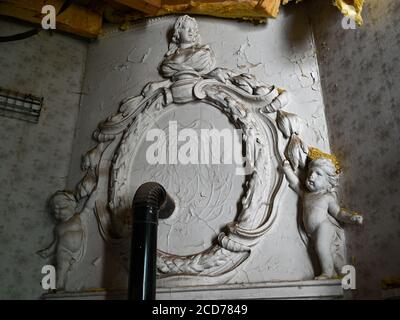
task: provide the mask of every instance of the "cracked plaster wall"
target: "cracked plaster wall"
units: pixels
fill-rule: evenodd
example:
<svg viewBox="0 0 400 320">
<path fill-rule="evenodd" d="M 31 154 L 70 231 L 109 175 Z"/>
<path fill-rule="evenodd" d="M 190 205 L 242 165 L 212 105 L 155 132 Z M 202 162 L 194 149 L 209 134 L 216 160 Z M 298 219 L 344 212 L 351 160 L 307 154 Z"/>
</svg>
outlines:
<svg viewBox="0 0 400 320">
<path fill-rule="evenodd" d="M 286 111 L 297 113 L 307 123 L 304 137 L 308 143 L 329 152 L 329 148 L 315 47 L 306 12 L 301 8 L 285 8 L 277 20 L 268 20 L 267 25 L 257 25 L 207 17 L 196 17 L 203 43 L 209 44 L 215 53 L 218 66 L 252 73 L 264 82 L 274 84 L 289 91 L 291 102 Z M 162 80 L 156 69 L 167 49 L 170 32 L 176 17 L 166 17 L 139 24 L 125 32 L 112 32 L 90 46 L 82 101 L 69 177 L 69 187 L 73 188 L 81 178 L 80 163 L 81 155 L 95 145 L 91 137 L 99 122 L 118 110 L 119 102 L 129 96 L 138 95 L 148 81 Z M 253 252 L 246 269 L 241 268 L 232 281 L 241 283 L 267 281 L 309 279 L 313 277 L 310 259 L 298 233 L 297 224 L 297 197 L 291 190 L 287 189 L 281 203 L 280 212 L 273 229 Z M 80 282 L 85 288 L 100 287 L 116 288 L 125 285 L 126 279 L 116 276 L 124 273 L 114 258 L 110 258 L 97 231 L 96 223 L 93 216 L 90 230 L 91 236 L 86 257 L 80 270 L 88 270 L 80 274 L 76 272 L 71 281 L 72 287 L 77 287 Z M 196 213 L 191 216 L 198 225 L 198 229 L 184 218 L 176 217 L 171 225 L 161 224 L 159 238 L 162 249 L 185 254 L 202 251 L 217 233 L 219 225 L 210 225 L 209 221 L 198 219 L 200 215 Z M 224 116 L 206 110 L 207 106 L 185 106 L 167 114 L 162 121 L 179 120 L 187 126 L 191 125 L 193 120 L 210 118 L 211 123 L 224 126 Z M 143 160 L 135 162 L 135 179 L 146 181 L 148 171 Z M 184 186 L 189 175 L 181 171 L 170 185 L 174 187 Z M 234 191 L 224 201 L 232 206 L 238 199 L 240 181 L 236 181 Z M 226 210 L 225 224 L 232 220 L 232 210 Z M 195 235 L 197 230 L 209 230 L 203 235 Z M 185 197 L 191 198 L 189 190 Z"/>
<path fill-rule="evenodd" d="M 45 208 L 46 198 L 56 190 L 64 188 L 66 181 L 71 189 L 80 178 L 80 156 L 94 144 L 90 137 L 98 122 L 117 110 L 120 99 L 138 94 L 145 82 L 159 78 L 156 67 L 167 47 L 167 29 L 173 24 L 173 18 L 164 18 L 146 26 L 142 24 L 127 32 L 111 34 L 89 46 L 88 73 L 83 88 L 83 98 L 70 170 L 68 174 L 72 145 L 72 138 L 77 117 L 87 45 L 80 41 L 61 35 L 44 35 L 16 43 L 2 44 L 0 85 L 46 97 L 40 123 L 35 125 L 1 117 L 3 141 L 1 148 L 1 203 L 0 298 L 37 298 L 42 291 L 39 285 L 42 261 L 34 252 L 51 241 L 53 223 Z M 399 95 L 395 88 L 399 72 L 399 33 L 393 28 L 399 16 L 399 4 L 389 0 L 386 8 L 378 8 L 378 2 L 366 5 L 364 28 L 357 30 L 343 30 L 340 26 L 341 16 L 330 4 L 311 4 L 314 15 L 320 17 L 312 19 L 322 77 L 330 137 L 334 151 L 342 161 L 345 172 L 343 181 L 345 202 L 351 208 L 366 214 L 366 228 L 347 231 L 351 257 L 355 257 L 359 288 L 355 297 L 380 297 L 379 281 L 386 276 L 399 276 L 398 245 L 399 232 L 398 197 L 398 152 L 399 130 L 395 108 L 399 103 Z M 310 143 L 329 151 L 329 146 L 314 43 L 305 10 L 300 3 L 295 10 L 291 7 L 285 8 L 278 20 L 270 20 L 266 26 L 255 26 L 248 24 L 210 18 L 198 18 L 203 41 L 210 44 L 216 53 L 217 65 L 253 73 L 263 80 L 287 89 L 291 95 L 291 103 L 287 110 L 298 114 L 308 123 Z M 272 279 L 279 280 L 281 265 L 291 265 L 298 257 L 290 250 L 296 250 L 307 265 L 300 238 L 290 239 L 281 233 L 267 238 L 255 255 L 263 256 L 273 247 L 280 248 L 281 259 L 277 259 L 278 254 L 268 257 L 266 261 L 240 273 L 236 281 L 258 281 L 267 268 Z M 88 272 L 97 274 L 88 285 L 108 285 L 101 276 L 103 262 L 99 257 L 104 247 L 87 259 L 89 265 Z M 293 231 L 296 226 L 295 205 L 289 205 L 286 212 L 279 217 L 277 224 Z M 1 21 L 2 32 L 11 33 L 24 29 L 20 24 Z M 298 242 L 299 246 L 288 250 L 281 244 L 289 241 Z M 295 203 L 295 196 L 289 192 L 286 196 L 285 202 Z M 92 228 L 92 238 L 100 241 L 96 228 Z M 295 277 L 306 276 L 309 270 L 301 275 L 294 271 Z M 294 273 L 286 267 L 286 274 Z"/>
</svg>

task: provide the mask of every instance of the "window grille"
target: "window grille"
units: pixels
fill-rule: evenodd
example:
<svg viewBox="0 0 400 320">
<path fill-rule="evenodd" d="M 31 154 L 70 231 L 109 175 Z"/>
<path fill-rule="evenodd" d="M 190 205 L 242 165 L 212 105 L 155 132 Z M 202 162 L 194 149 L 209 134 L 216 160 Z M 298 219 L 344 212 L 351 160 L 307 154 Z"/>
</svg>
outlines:
<svg viewBox="0 0 400 320">
<path fill-rule="evenodd" d="M 16 91 L 10 90 L 5 89 L 0 87 L 0 116 L 8 117 L 26 121 L 34 123 L 38 123 L 39 119 L 43 102 L 43 98 L 37 97 L 30 94 L 24 94 Z"/>
</svg>

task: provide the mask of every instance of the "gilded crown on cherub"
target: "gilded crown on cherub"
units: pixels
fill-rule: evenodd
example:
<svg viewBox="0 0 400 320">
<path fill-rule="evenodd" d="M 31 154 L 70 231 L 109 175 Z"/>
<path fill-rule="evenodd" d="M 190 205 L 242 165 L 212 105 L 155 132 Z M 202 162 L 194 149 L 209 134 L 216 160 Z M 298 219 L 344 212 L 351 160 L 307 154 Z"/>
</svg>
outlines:
<svg viewBox="0 0 400 320">
<path fill-rule="evenodd" d="M 307 155 L 310 160 L 311 161 L 322 158 L 330 160 L 335 167 L 336 168 L 336 172 L 338 175 L 341 171 L 341 169 L 340 164 L 338 160 L 334 155 L 326 153 L 317 148 L 313 147 L 309 147 L 308 155 Z"/>
</svg>

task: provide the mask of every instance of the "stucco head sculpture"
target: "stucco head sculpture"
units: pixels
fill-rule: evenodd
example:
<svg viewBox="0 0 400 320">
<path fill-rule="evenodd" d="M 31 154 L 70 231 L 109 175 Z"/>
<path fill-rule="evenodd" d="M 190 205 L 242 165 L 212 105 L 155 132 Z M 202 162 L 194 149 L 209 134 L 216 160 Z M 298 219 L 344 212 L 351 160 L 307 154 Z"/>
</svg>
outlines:
<svg viewBox="0 0 400 320">
<path fill-rule="evenodd" d="M 199 35 L 198 25 L 195 19 L 187 15 L 179 17 L 175 23 L 173 36 L 170 45 L 170 50 L 172 49 L 176 50 L 176 48 L 181 47 L 197 45 L 200 45 L 201 41 L 200 34 Z M 166 55 L 171 54 L 170 51 Z"/>
<path fill-rule="evenodd" d="M 322 191 L 335 192 L 339 184 L 339 176 L 337 172 L 336 168 L 332 161 L 326 158 L 318 158 L 311 161 L 308 166 L 308 171 L 307 178 L 305 183 L 307 188 L 310 192 L 320 192 Z"/>
<path fill-rule="evenodd" d="M 49 207 L 53 214 L 56 219 L 61 221 L 65 221 L 71 218 L 74 214 L 77 206 L 77 202 L 75 197 L 73 193 L 66 191 L 57 191 L 49 200 Z"/>
<path fill-rule="evenodd" d="M 215 60 L 214 55 L 211 49 L 208 45 L 201 45 L 201 41 L 197 23 L 195 19 L 188 16 L 187 14 L 178 18 L 174 25 L 173 35 L 166 55 L 160 66 L 160 71 L 163 76 L 167 78 L 171 78 L 174 76 L 179 79 L 179 75 L 193 73 L 193 76 L 197 76 L 209 73 L 215 65 Z"/>
</svg>

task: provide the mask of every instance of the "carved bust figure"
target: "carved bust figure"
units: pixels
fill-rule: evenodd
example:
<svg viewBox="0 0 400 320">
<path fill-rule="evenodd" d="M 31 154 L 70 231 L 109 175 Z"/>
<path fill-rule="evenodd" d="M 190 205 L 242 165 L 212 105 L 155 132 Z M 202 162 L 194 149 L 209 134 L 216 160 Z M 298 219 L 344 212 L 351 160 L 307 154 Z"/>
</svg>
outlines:
<svg viewBox="0 0 400 320">
<path fill-rule="evenodd" d="M 178 18 L 174 26 L 174 33 L 167 53 L 160 66 L 160 71 L 163 76 L 167 78 L 170 78 L 178 73 L 192 71 L 199 75 L 209 73 L 213 68 L 215 64 L 214 54 L 209 46 L 200 44 L 200 36 L 197 23 L 195 19 L 186 15 Z"/>
</svg>

